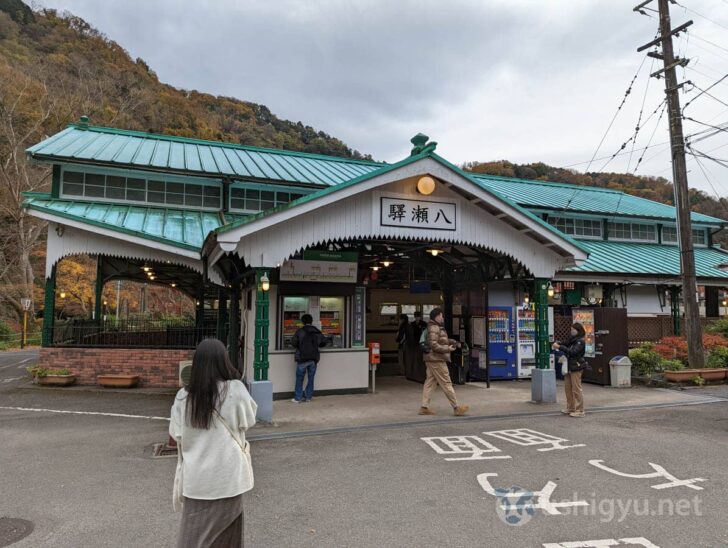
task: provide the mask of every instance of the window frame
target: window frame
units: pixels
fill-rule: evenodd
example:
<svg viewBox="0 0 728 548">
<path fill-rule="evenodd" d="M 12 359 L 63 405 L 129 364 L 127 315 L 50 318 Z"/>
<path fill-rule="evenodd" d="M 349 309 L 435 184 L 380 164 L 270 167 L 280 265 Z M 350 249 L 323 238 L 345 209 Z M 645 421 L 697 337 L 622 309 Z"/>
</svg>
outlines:
<svg viewBox="0 0 728 548">
<path fill-rule="evenodd" d="M 677 235 L 677 226 L 673 226 L 663 226 L 661 232 L 661 241 L 666 245 L 679 245 L 679 241 Z M 707 227 L 692 227 L 692 240 L 694 246 L 703 247 L 708 247 Z M 673 230 L 675 234 L 675 239 L 666 241 L 665 238 L 665 230 Z M 700 242 L 696 241 L 696 233 L 698 232 L 702 233 L 702 238 Z"/>
<path fill-rule="evenodd" d="M 639 243 L 658 243 L 658 229 L 656 223 L 636 222 L 628 220 L 624 221 L 620 219 L 615 221 L 608 221 L 607 225 L 608 241 L 636 242 Z M 641 227 L 652 227 L 655 236 L 651 239 L 634 238 L 634 226 Z M 630 234 L 630 238 L 620 237 L 614 237 L 614 225 L 618 225 L 616 224 L 629 226 Z"/>
<path fill-rule="evenodd" d="M 580 216 L 576 217 L 548 214 L 546 220 L 547 223 L 563 233 L 578 239 L 591 240 L 603 240 L 603 218 L 588 218 Z M 581 231 L 585 230 L 584 223 L 590 223 L 593 231 L 594 227 L 598 228 L 599 234 L 595 235 L 577 234 L 578 226 L 581 222 Z M 565 230 L 567 222 L 572 223 L 572 232 Z M 559 221 L 563 222 L 564 228 L 559 226 Z"/>
<path fill-rule="evenodd" d="M 287 204 L 291 202 L 290 195 L 296 195 L 302 197 L 318 189 L 314 189 L 280 185 L 253 183 L 245 181 L 236 180 L 231 183 L 229 187 L 227 209 L 232 213 L 251 214 L 255 214 Z M 261 209 L 260 205 L 262 201 L 271 202 L 263 199 L 263 193 L 273 192 L 273 207 L 266 209 Z M 247 190 L 258 193 L 258 197 L 247 198 Z M 257 201 L 258 205 L 258 209 L 247 207 L 249 199 L 251 203 Z M 288 201 L 281 201 L 277 198 L 280 193 L 288 196 Z M 233 202 L 241 201 L 245 207 L 241 208 L 233 206 Z M 240 190 L 244 191 L 243 196 L 234 196 L 236 190 Z"/>
<path fill-rule="evenodd" d="M 223 202 L 223 181 L 219 179 L 208 179 L 171 175 L 155 172 L 108 169 L 103 169 L 69 164 L 61 166 L 60 187 L 59 198 L 77 201 L 100 203 L 132 205 L 138 206 L 218 212 L 222 210 Z M 95 197 L 85 195 L 87 174 L 104 177 L 104 196 Z M 123 187 L 109 187 L 107 177 L 124 178 L 124 198 L 111 198 L 106 196 L 109 188 L 119 189 Z M 167 203 L 167 194 L 176 194 L 167 191 L 167 184 L 183 184 L 182 204 Z M 200 193 L 201 199 L 200 206 L 186 204 L 188 194 L 186 190 L 188 186 L 203 188 Z M 205 188 L 217 188 L 217 204 L 205 206 Z M 84 174 L 82 183 L 72 182 L 66 183 L 65 176 L 67 172 Z M 82 194 L 72 194 L 65 192 L 65 184 L 77 185 L 81 187 Z M 164 193 L 164 202 L 154 202 L 149 200 L 149 192 Z M 160 182 L 164 184 L 164 191 L 149 190 L 150 182 Z M 144 192 L 144 200 L 126 198 L 130 192 Z M 139 180 L 144 182 L 143 188 L 129 188 L 129 180 L 133 180 L 136 186 Z M 190 192 L 189 196 L 197 196 Z"/>
</svg>

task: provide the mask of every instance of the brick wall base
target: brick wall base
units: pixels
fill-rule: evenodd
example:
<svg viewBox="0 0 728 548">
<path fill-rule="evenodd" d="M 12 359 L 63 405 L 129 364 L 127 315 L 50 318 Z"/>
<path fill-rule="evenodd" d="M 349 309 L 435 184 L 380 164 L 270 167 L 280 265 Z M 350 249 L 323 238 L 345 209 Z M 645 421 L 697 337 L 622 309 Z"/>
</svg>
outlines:
<svg viewBox="0 0 728 548">
<path fill-rule="evenodd" d="M 167 388 L 176 388 L 178 384 L 178 370 L 180 361 L 191 360 L 194 350 L 190 349 L 152 349 L 130 348 L 44 348 L 40 348 L 39 363 L 41 367 L 57 369 L 68 368 L 76 375 L 78 384 L 89 385 L 97 384 L 96 376 L 106 374 L 134 374 L 140 376 L 140 386 Z"/>
</svg>

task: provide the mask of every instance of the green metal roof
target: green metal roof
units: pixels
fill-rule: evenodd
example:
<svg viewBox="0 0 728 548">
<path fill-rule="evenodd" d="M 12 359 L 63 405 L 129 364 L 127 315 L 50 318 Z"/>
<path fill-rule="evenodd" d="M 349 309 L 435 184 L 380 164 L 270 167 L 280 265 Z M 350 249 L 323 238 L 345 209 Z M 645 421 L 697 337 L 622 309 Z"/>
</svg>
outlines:
<svg viewBox="0 0 728 548">
<path fill-rule="evenodd" d="M 78 222 L 171 245 L 180 248 L 199 252 L 203 242 L 208 233 L 227 223 L 239 221 L 244 215 L 226 215 L 223 219 L 220 213 L 181 209 L 159 208 L 91 202 L 84 202 L 54 199 L 48 194 L 36 194 L 26 193 L 24 207 Z"/>
<path fill-rule="evenodd" d="M 188 174 L 248 178 L 323 185 L 334 185 L 381 168 L 383 164 L 335 157 L 262 148 L 158 134 L 92 126 L 70 125 L 66 129 L 28 149 L 27 153 L 32 157 L 39 160 L 65 162 L 82 162 L 129 168 L 164 169 Z"/>
<path fill-rule="evenodd" d="M 471 177 L 487 188 L 516 202 L 522 206 L 556 211 L 565 210 L 576 212 L 614 216 L 641 217 L 676 221 L 675 207 L 614 190 L 576 185 L 482 175 L 471 173 Z M 693 212 L 691 217 L 694 222 L 713 224 L 725 224 L 724 220 Z"/>
<path fill-rule="evenodd" d="M 680 252 L 678 246 L 642 243 L 604 241 L 580 241 L 583 247 L 588 248 L 589 254 L 587 261 L 580 266 L 567 269 L 566 272 L 575 273 L 625 274 L 680 277 Z M 697 278 L 723 278 L 728 280 L 728 273 L 720 269 L 719 265 L 728 263 L 728 253 L 716 248 L 694 247 Z"/>
</svg>

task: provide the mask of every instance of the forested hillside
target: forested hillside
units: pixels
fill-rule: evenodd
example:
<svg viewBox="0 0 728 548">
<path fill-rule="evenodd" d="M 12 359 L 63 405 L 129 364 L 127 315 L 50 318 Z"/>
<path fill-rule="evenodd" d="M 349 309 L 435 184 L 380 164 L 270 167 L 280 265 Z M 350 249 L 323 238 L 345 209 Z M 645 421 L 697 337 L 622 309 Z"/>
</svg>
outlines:
<svg viewBox="0 0 728 548">
<path fill-rule="evenodd" d="M 34 283 L 39 288 L 43 279 L 43 224 L 21 210 L 22 192 L 44 190 L 49 187 L 49 170 L 28 165 L 23 150 L 86 114 L 93 124 L 239 143 L 243 144 L 358 158 L 363 156 L 337 139 L 303 124 L 279 119 L 265 106 L 226 97 L 219 97 L 191 90 L 181 90 L 160 82 L 153 70 L 141 59 L 132 59 L 122 46 L 109 39 L 80 18 L 50 10 L 34 11 L 19 0 L 0 0 L 0 318 L 17 319 L 21 313 L 20 298 L 33 294 Z M 82 310 L 87 304 L 78 302 Z"/>
<path fill-rule="evenodd" d="M 609 188 L 667 204 L 674 205 L 673 186 L 671 182 L 661 177 L 637 176 L 633 174 L 600 172 L 580 173 L 573 170 L 552 167 L 542 163 L 516 164 L 504 160 L 485 162 L 470 162 L 463 166 L 466 170 L 493 175 L 530 179 Z M 693 211 L 728 220 L 728 200 L 722 197 L 719 199 L 696 189 L 690 189 L 690 201 Z"/>
</svg>

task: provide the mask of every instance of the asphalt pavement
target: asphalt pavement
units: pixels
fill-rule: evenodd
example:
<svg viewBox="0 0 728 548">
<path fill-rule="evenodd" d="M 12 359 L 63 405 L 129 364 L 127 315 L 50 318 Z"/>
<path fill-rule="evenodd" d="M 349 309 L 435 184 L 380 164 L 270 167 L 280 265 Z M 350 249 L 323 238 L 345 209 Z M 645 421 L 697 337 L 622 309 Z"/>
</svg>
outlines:
<svg viewBox="0 0 728 548">
<path fill-rule="evenodd" d="M 728 401 L 710 402 L 665 408 L 604 411 L 579 419 L 552 415 L 444 421 L 308 435 L 292 432 L 290 437 L 252 441 L 256 487 L 244 497 L 246 546 L 265 547 L 309 546 L 327 547 L 616 546 L 705 547 L 728 546 L 724 504 L 728 494 Z M 171 508 L 171 489 L 175 458 L 152 458 L 152 444 L 166 439 L 170 395 L 48 391 L 1 382 L 22 356 L 0 355 L 0 494 L 0 516 L 31 521 L 32 532 L 13 547 L 174 546 L 180 518 Z M 16 408 L 68 410 L 81 403 L 95 415 L 22 410 Z"/>
</svg>

